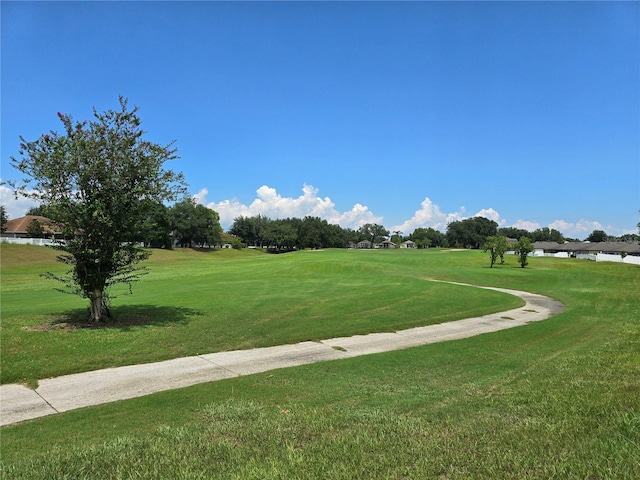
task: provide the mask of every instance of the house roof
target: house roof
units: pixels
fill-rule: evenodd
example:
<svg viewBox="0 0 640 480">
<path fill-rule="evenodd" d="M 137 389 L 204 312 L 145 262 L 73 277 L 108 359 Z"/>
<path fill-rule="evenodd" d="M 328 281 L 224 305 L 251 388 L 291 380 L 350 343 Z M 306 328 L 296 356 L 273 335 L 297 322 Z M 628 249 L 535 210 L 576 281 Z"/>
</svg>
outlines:
<svg viewBox="0 0 640 480">
<path fill-rule="evenodd" d="M 5 224 L 5 233 L 15 233 L 26 234 L 28 227 L 34 219 L 36 220 L 42 225 L 43 229 L 46 233 L 60 233 L 61 230 L 59 226 L 54 223 L 51 219 L 41 216 L 27 215 L 26 216 L 8 220 Z"/>
<path fill-rule="evenodd" d="M 532 243 L 536 250 L 555 251 L 566 251 L 563 245 L 556 242 L 550 241 L 540 241 Z"/>
<path fill-rule="evenodd" d="M 632 243 L 626 242 L 568 242 L 561 244 L 554 242 L 536 242 L 533 244 L 535 249 L 553 252 L 589 252 L 618 253 L 625 252 L 629 254 L 640 254 L 640 245 L 636 242 Z"/>
</svg>

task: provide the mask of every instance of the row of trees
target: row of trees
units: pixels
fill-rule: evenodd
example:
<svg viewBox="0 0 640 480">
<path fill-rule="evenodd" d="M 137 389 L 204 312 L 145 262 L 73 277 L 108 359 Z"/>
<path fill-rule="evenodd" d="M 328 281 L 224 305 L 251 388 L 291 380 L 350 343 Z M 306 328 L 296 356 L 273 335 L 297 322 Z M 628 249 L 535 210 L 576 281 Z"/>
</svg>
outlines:
<svg viewBox="0 0 640 480">
<path fill-rule="evenodd" d="M 296 218 L 290 218 L 274 220 L 262 215 L 250 217 L 239 217 L 235 219 L 228 232 L 237 237 L 248 246 L 271 247 L 278 251 L 288 251 L 296 249 L 315 248 L 341 248 L 350 243 L 356 243 L 363 240 L 368 240 L 374 243 L 380 242 L 389 236 L 388 230 L 378 224 L 366 224 L 356 230 L 343 228 L 338 225 L 332 224 L 318 217 L 307 216 L 302 219 Z"/>
<path fill-rule="evenodd" d="M 339 248 L 365 240 L 375 244 L 387 239 L 397 244 L 407 240 L 413 241 L 418 248 L 437 247 L 468 248 L 482 249 L 489 237 L 498 235 L 514 238 L 527 238 L 532 242 L 545 240 L 563 242 L 565 239 L 559 231 L 545 228 L 531 232 L 509 228 L 499 229 L 496 222 L 480 216 L 450 223 L 445 234 L 432 228 L 417 228 L 409 235 L 405 236 L 399 231 L 394 231 L 392 235 L 384 226 L 376 224 L 366 224 L 355 230 L 334 225 L 317 217 L 308 216 L 303 219 L 291 218 L 273 220 L 265 216 L 260 215 L 252 217 L 237 217 L 228 232 L 250 246 L 270 246 L 280 250 L 287 250 L 307 248 Z"/>
<path fill-rule="evenodd" d="M 513 227 L 498 228 L 498 223 L 482 217 L 475 217 L 469 219 L 453 222 L 448 225 L 446 235 L 448 246 L 466 248 L 482 248 L 489 237 L 499 235 L 509 238 L 516 239 L 527 238 L 531 242 L 548 241 L 562 243 L 569 241 L 581 241 L 578 239 L 565 237 L 561 232 L 555 229 L 546 227 L 530 231 Z M 611 241 L 632 242 L 640 240 L 640 236 L 635 234 L 626 234 L 618 237 L 612 236 L 601 230 L 595 230 L 584 240 L 590 242 L 604 242 Z"/>
</svg>

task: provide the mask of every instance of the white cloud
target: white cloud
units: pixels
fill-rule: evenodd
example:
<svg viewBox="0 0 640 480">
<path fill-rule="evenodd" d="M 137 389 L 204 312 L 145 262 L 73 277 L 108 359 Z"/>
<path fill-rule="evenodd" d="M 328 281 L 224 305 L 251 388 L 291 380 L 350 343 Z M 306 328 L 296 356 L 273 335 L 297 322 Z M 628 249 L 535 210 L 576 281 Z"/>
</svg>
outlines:
<svg viewBox="0 0 640 480">
<path fill-rule="evenodd" d="M 563 233 L 566 237 L 583 239 L 588 236 L 593 230 L 603 230 L 612 235 L 616 235 L 615 228 L 610 226 L 606 230 L 599 222 L 582 219 L 575 223 L 568 222 L 564 220 L 557 220 L 549 224 L 549 228 L 555 229 Z"/>
<path fill-rule="evenodd" d="M 445 232 L 447 224 L 464 218 L 464 207 L 461 208 L 459 212 L 449 213 L 442 212 L 439 206 L 426 197 L 421 204 L 420 209 L 415 212 L 412 218 L 399 225 L 393 227 L 391 231 L 399 230 L 406 235 L 410 234 L 417 228 L 432 228 Z"/>
<path fill-rule="evenodd" d="M 206 197 L 208 193 L 208 189 L 206 188 L 202 188 L 197 194 L 192 197 L 196 202 L 196 203 L 204 205 L 206 204 Z"/>
<path fill-rule="evenodd" d="M 410 234 L 417 228 L 433 228 L 445 232 L 448 224 L 455 221 L 459 221 L 468 218 L 465 207 L 462 207 L 456 212 L 447 213 L 442 211 L 438 205 L 432 202 L 427 196 L 421 204 L 420 209 L 415 212 L 412 218 L 399 225 L 393 227 L 391 231 L 399 230 L 406 235 Z M 494 221 L 503 227 L 507 220 L 500 219 L 499 213 L 493 208 L 479 210 L 473 217 L 483 217 Z"/>
<path fill-rule="evenodd" d="M 474 215 L 474 217 L 483 217 L 487 219 L 495 221 L 495 222 L 500 224 L 505 222 L 505 220 L 500 220 L 500 216 L 498 212 L 492 208 L 488 208 L 490 209 L 483 209 Z"/>
<path fill-rule="evenodd" d="M 319 190 L 310 185 L 305 184 L 302 189 L 303 194 L 297 198 L 281 196 L 274 188 L 264 185 L 256 191 L 257 197 L 248 205 L 243 204 L 236 199 L 226 200 L 205 204 L 210 208 L 219 213 L 221 225 L 225 228 L 230 227 L 234 219 L 241 216 L 250 217 L 260 215 L 275 219 L 291 217 L 300 218 L 307 216 L 315 216 L 324 219 L 333 224 L 338 224 L 345 228 L 357 228 L 366 223 L 382 223 L 382 217 L 376 216 L 365 206 L 356 203 L 350 211 L 341 213 L 336 210 L 334 202 L 328 197 L 321 198 L 318 194 Z M 207 190 L 203 188 L 194 198 L 204 205 L 206 201 Z"/>
<path fill-rule="evenodd" d="M 13 189 L 4 185 L 0 185 L 0 204 L 5 206 L 8 218 L 10 219 L 17 218 L 24 216 L 29 209 L 38 205 L 38 203 L 28 198 L 20 196 L 16 198 Z"/>
<path fill-rule="evenodd" d="M 375 215 L 367 206 L 357 203 L 349 211 L 341 212 L 336 210 L 334 202 L 328 197 L 320 197 L 318 188 L 305 184 L 299 197 L 282 197 L 275 188 L 264 185 L 257 189 L 255 198 L 248 206 L 235 199 L 207 203 L 208 190 L 204 188 L 194 196 L 195 200 L 218 212 L 222 228 L 229 228 L 235 218 L 242 216 L 249 217 L 261 214 L 273 219 L 290 217 L 301 218 L 308 215 L 316 216 L 343 227 L 356 229 L 366 223 L 382 224 L 383 217 Z M 448 223 L 469 218 L 464 206 L 453 212 L 444 212 L 427 196 L 411 218 L 398 225 L 393 226 L 390 231 L 398 230 L 409 236 L 416 228 L 433 228 L 445 233 Z M 612 235 L 620 235 L 624 233 L 635 233 L 635 230 L 623 231 L 611 226 L 604 228 L 599 222 L 582 219 L 574 223 L 558 219 L 547 226 L 573 238 L 584 238 L 594 230 L 603 230 Z M 508 226 L 508 222 L 493 208 L 483 208 L 472 216 L 485 218 L 497 222 L 500 227 Z M 542 227 L 538 221 L 519 219 L 510 226 L 532 231 Z"/>
<path fill-rule="evenodd" d="M 519 220 L 515 222 L 512 226 L 512 227 L 520 229 L 523 229 L 531 232 L 541 228 L 540 224 L 538 222 L 534 221 L 528 221 L 519 219 Z"/>
<path fill-rule="evenodd" d="M 582 232 L 589 234 L 594 230 L 605 230 L 603 226 L 599 222 L 595 221 L 590 221 L 582 219 L 575 224 L 576 230 Z"/>
<path fill-rule="evenodd" d="M 332 219 L 327 219 L 328 223 L 337 224 L 345 228 L 351 228 L 356 229 L 367 223 L 374 224 L 382 224 L 383 217 L 374 215 L 367 207 L 357 203 L 350 211 L 339 214 Z"/>
<path fill-rule="evenodd" d="M 558 230 L 559 231 L 563 233 L 574 230 L 574 224 L 567 222 L 563 220 L 557 220 L 549 224 L 549 228 Z"/>
</svg>

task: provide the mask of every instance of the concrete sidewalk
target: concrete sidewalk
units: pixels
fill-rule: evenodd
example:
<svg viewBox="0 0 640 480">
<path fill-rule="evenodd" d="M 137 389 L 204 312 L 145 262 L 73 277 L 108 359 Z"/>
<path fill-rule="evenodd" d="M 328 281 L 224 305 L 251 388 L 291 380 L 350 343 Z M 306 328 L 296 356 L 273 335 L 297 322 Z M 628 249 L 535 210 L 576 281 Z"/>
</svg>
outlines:
<svg viewBox="0 0 640 480">
<path fill-rule="evenodd" d="M 276 369 L 323 361 L 334 360 L 412 347 L 432 343 L 463 338 L 496 331 L 546 319 L 564 310 L 564 306 L 559 302 L 547 297 L 520 291 L 488 287 L 479 287 L 515 295 L 525 300 L 526 305 L 520 308 L 488 315 L 389 333 L 378 333 L 330 339 L 319 342 L 302 342 L 297 344 L 208 354 L 153 363 L 105 369 L 41 380 L 37 389 L 33 390 L 22 385 L 12 384 L 0 386 L 0 426 L 80 408 L 147 395 L 152 393 Z"/>
</svg>

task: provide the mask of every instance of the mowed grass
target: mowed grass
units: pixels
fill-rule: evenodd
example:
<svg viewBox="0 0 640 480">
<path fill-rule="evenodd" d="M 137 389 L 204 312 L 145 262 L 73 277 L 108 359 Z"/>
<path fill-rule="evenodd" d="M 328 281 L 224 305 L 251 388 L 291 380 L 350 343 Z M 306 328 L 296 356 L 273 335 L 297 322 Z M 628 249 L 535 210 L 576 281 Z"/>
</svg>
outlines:
<svg viewBox="0 0 640 480">
<path fill-rule="evenodd" d="M 84 371 L 214 352 L 275 345 L 373 332 L 392 331 L 508 309 L 521 305 L 521 300 L 506 294 L 424 281 L 430 274 L 426 252 L 395 255 L 391 252 L 342 251 L 338 250 L 301 252 L 284 255 L 269 255 L 252 250 L 236 251 L 155 250 L 147 265 L 149 273 L 133 286 L 134 295 L 128 295 L 124 288 L 114 289 L 113 312 L 116 322 L 101 329 L 67 328 L 86 316 L 88 302 L 80 297 L 62 294 L 54 290 L 56 283 L 39 277 L 43 271 L 65 272 L 55 261 L 55 251 L 46 248 L 4 244 L 2 248 L 2 334 L 1 382 L 35 384 L 39 379 Z"/>
<path fill-rule="evenodd" d="M 334 252 L 304 252 L 286 259 L 265 256 L 228 258 L 229 264 L 272 262 L 286 270 L 314 255 L 326 254 L 327 266 L 363 261 L 362 268 L 407 283 L 426 277 L 527 290 L 552 296 L 566 303 L 567 311 L 543 322 L 466 339 L 340 361 L 320 363 L 227 380 L 42 418 L 2 429 L 2 478 L 389 478 L 576 478 L 640 479 L 640 269 L 634 266 L 558 259 L 532 259 L 529 269 L 520 269 L 512 257 L 505 266 L 487 269 L 488 257 L 478 252 Z M 455 308 L 462 309 L 467 290 L 462 290 Z M 168 328 L 163 323 L 142 328 Z"/>
</svg>

